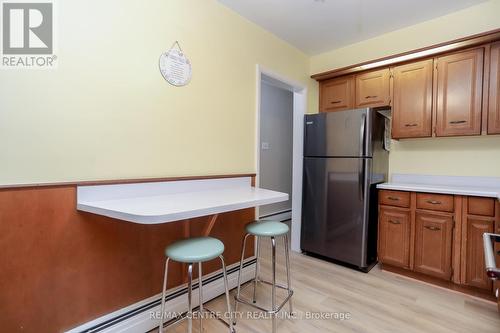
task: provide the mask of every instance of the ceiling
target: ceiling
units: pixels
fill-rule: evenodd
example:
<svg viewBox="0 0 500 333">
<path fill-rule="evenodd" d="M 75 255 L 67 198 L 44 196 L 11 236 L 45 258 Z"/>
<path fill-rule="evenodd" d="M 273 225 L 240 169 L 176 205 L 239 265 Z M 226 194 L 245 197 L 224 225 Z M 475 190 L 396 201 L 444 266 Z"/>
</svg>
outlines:
<svg viewBox="0 0 500 333">
<path fill-rule="evenodd" d="M 486 0 L 217 0 L 221 3 L 308 54 L 313 55 L 354 43 L 405 27 L 409 26 L 481 3 Z"/>
</svg>

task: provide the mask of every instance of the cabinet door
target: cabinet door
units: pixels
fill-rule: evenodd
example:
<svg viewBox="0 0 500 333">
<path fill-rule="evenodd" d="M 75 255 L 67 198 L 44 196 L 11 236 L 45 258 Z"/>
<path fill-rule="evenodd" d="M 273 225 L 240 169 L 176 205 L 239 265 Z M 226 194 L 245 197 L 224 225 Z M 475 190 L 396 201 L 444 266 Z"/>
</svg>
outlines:
<svg viewBox="0 0 500 333">
<path fill-rule="evenodd" d="M 489 99 L 488 129 L 488 134 L 500 134 L 500 43 L 496 43 L 491 45 L 490 70 Z"/>
<path fill-rule="evenodd" d="M 339 111 L 354 108 L 354 78 L 351 76 L 347 77 L 342 77 L 320 82 L 320 112 Z"/>
<path fill-rule="evenodd" d="M 433 69 L 433 59 L 401 66 L 395 67 L 393 71 L 393 91 L 392 124 L 392 136 L 394 139 L 407 138 L 428 137 L 432 136 L 432 91 Z"/>
<path fill-rule="evenodd" d="M 497 298 L 497 302 L 499 314 L 500 312 L 500 281 L 498 280 L 496 281 L 495 282 L 494 289 L 494 293 Z M 496 259 L 496 263 L 497 267 L 500 267 L 500 243 L 496 243 L 495 246 L 495 253 L 497 254 Z M 500 230 L 497 230 L 497 233 L 500 233 Z"/>
<path fill-rule="evenodd" d="M 355 91 L 356 99 L 356 107 L 373 107 L 390 105 L 390 69 L 383 69 L 362 74 L 356 76 L 356 87 Z"/>
<path fill-rule="evenodd" d="M 437 88 L 436 111 L 436 136 L 480 135 L 481 129 L 482 93 L 483 63 L 483 49 L 473 50 L 444 56 L 437 59 Z"/>
<path fill-rule="evenodd" d="M 417 211 L 415 223 L 415 251 L 414 270 L 423 273 L 447 280 L 451 279 L 452 240 L 453 218 L 448 215 L 425 213 Z"/>
<path fill-rule="evenodd" d="M 493 233 L 494 229 L 494 220 L 486 218 L 471 216 L 469 215 L 467 218 L 463 227 L 463 231 L 462 242 L 463 240 L 462 254 L 463 258 L 462 265 L 465 270 L 464 275 L 465 281 L 463 282 L 467 285 L 491 291 L 492 285 L 486 274 L 484 260 L 483 232 Z"/>
<path fill-rule="evenodd" d="M 496 234 L 500 234 L 500 201 L 496 201 L 496 208 L 495 213 L 496 211 L 495 232 Z M 496 281 L 495 282 L 494 291 L 497 296 L 498 310 L 500 314 L 500 281 L 498 280 Z M 496 242 L 495 244 L 496 262 L 497 267 L 500 267 L 500 243 Z M 498 294 L 496 294 L 496 293 L 498 289 Z"/>
<path fill-rule="evenodd" d="M 379 243 L 378 254 L 380 262 L 400 267 L 409 268 L 410 229 L 410 210 L 404 209 L 381 207 L 379 213 Z"/>
</svg>

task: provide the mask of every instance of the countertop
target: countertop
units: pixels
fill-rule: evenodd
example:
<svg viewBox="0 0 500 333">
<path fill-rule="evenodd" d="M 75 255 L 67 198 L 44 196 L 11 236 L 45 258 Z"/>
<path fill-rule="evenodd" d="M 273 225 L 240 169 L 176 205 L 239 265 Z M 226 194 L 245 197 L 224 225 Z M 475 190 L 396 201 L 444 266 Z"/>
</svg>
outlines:
<svg viewBox="0 0 500 333">
<path fill-rule="evenodd" d="M 288 200 L 288 194 L 265 189 L 252 187 L 250 177 L 243 177 L 239 178 L 164 182 L 109 185 L 85 186 L 78 186 L 77 210 L 84 211 L 121 220 L 143 224 L 150 224 L 165 223 L 197 217 L 210 215 L 252 207 L 284 201 Z"/>
<path fill-rule="evenodd" d="M 472 196 L 491 197 L 496 198 L 500 201 L 500 178 L 494 177 L 472 177 L 450 176 L 417 175 L 409 174 L 393 174 L 391 181 L 377 185 L 377 188 L 382 189 L 421 192 L 449 194 Z"/>
</svg>

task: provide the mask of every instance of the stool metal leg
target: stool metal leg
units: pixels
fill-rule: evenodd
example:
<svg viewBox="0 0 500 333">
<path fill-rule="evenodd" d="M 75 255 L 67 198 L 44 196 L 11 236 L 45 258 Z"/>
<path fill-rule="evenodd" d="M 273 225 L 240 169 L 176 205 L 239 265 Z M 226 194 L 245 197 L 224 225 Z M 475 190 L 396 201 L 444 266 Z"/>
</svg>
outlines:
<svg viewBox="0 0 500 333">
<path fill-rule="evenodd" d="M 259 261 L 260 237 L 256 236 L 256 264 L 255 275 L 253 283 L 253 303 L 256 303 L 256 288 L 258 279 L 259 269 Z"/>
<path fill-rule="evenodd" d="M 290 266 L 289 247 L 288 239 L 288 235 L 284 235 L 284 243 L 286 264 L 287 284 L 287 290 L 290 295 L 291 287 L 291 283 Z M 292 299 L 290 296 L 289 301 L 289 309 L 291 315 L 293 312 Z"/>
<path fill-rule="evenodd" d="M 202 264 L 200 261 L 198 264 L 198 270 L 199 282 L 198 280 L 199 288 L 199 305 L 200 319 L 199 317 L 200 333 L 204 332 L 203 331 L 203 300 L 202 281 L 202 275 L 203 277 L 202 270 Z"/>
<path fill-rule="evenodd" d="M 238 274 L 237 287 L 237 292 L 234 310 L 235 314 L 237 311 L 238 303 L 237 299 L 241 298 L 240 297 L 241 285 L 241 277 L 243 266 L 244 257 L 246 244 L 247 239 L 250 235 L 251 234 L 246 234 L 243 240 L 241 256 L 240 261 L 240 265 Z M 236 315 L 232 321 L 233 324 L 236 325 Z"/>
<path fill-rule="evenodd" d="M 276 311 L 276 241 L 274 237 L 271 237 L 272 249 L 272 311 Z M 276 333 L 277 327 L 276 313 L 272 313 L 272 333 Z"/>
<path fill-rule="evenodd" d="M 191 262 L 188 267 L 188 333 L 192 333 L 192 319 L 193 315 L 192 306 L 192 283 L 193 269 L 193 265 Z"/>
<path fill-rule="evenodd" d="M 289 304 L 290 308 L 290 313 L 293 313 L 293 308 L 291 298 L 293 294 L 291 287 L 290 259 L 288 239 L 288 235 L 282 235 L 284 234 L 278 236 L 284 238 L 284 249 L 286 260 L 287 285 L 285 286 L 277 283 L 276 278 L 277 274 L 276 267 L 277 258 L 276 257 L 276 236 L 266 236 L 271 238 L 272 262 L 272 281 L 270 282 L 259 278 L 259 266 L 260 239 L 261 237 L 254 235 L 258 238 L 256 242 L 257 246 L 256 252 L 257 256 L 257 260 L 255 275 L 253 282 L 253 302 L 240 297 L 241 289 L 241 279 L 239 274 L 238 279 L 238 286 L 235 305 L 235 310 L 239 302 L 254 307 L 271 315 L 272 325 L 272 332 L 276 333 L 277 329 L 277 325 L 278 315 L 284 305 Z M 271 300 L 271 309 L 259 306 L 256 304 L 256 287 L 257 281 L 270 285 L 272 289 Z M 279 305 L 277 303 L 276 287 L 287 291 L 287 296 Z M 240 266 L 240 275 L 243 267 L 243 261 L 247 238 L 252 234 L 246 234 L 243 242 Z"/>
<path fill-rule="evenodd" d="M 230 301 L 228 284 L 226 268 L 224 258 L 221 254 L 219 257 L 221 261 L 222 265 L 224 283 L 226 300 L 227 306 L 227 311 L 229 316 L 228 320 L 229 326 L 229 332 L 232 333 L 234 332 L 233 323 L 233 314 L 231 310 L 231 306 Z"/>
<path fill-rule="evenodd" d="M 165 301 L 167 285 L 168 268 L 170 258 L 166 258 L 164 277 L 162 293 L 161 307 L 160 318 L 159 333 L 163 333 L 163 328 L 165 312 Z"/>
</svg>

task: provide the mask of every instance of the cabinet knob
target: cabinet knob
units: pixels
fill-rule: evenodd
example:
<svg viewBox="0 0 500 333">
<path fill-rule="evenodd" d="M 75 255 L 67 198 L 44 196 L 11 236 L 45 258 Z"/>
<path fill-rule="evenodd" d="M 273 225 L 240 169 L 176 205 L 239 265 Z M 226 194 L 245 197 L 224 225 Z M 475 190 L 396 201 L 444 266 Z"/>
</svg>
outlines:
<svg viewBox="0 0 500 333">
<path fill-rule="evenodd" d="M 339 100 L 335 101 L 331 101 L 331 104 L 337 104 L 342 102 Z"/>
<path fill-rule="evenodd" d="M 375 98 L 379 97 L 376 95 L 369 95 L 365 96 L 365 99 Z"/>
<path fill-rule="evenodd" d="M 427 229 L 433 231 L 437 231 L 441 230 L 441 228 L 433 226 L 423 226 Z"/>
<path fill-rule="evenodd" d="M 413 123 L 411 124 L 405 124 L 405 127 L 415 127 L 419 125 L 417 123 Z"/>
<path fill-rule="evenodd" d="M 401 224 L 401 222 L 396 220 L 389 220 L 389 223 L 394 224 Z"/>
<path fill-rule="evenodd" d="M 389 196 L 388 199 L 394 201 L 399 201 L 399 198 L 397 197 Z"/>
<path fill-rule="evenodd" d="M 458 124 L 467 123 L 467 121 L 465 120 L 458 120 L 456 121 L 450 121 L 449 124 Z"/>
</svg>

